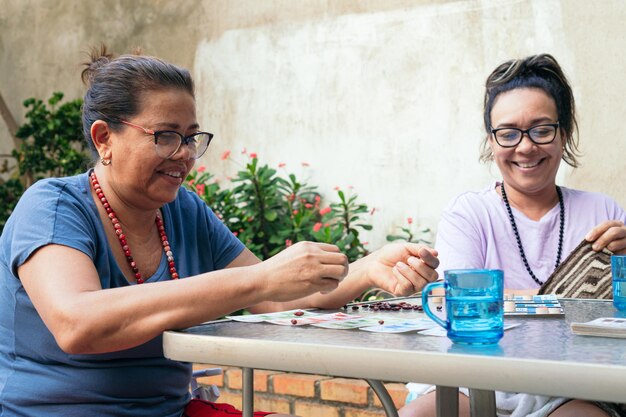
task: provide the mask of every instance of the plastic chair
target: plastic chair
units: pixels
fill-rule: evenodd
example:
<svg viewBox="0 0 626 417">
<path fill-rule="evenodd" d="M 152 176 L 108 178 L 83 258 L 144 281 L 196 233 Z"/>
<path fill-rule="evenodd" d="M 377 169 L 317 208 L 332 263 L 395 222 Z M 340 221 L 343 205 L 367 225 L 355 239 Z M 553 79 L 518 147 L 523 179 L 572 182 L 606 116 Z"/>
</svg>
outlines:
<svg viewBox="0 0 626 417">
<path fill-rule="evenodd" d="M 220 394 L 218 387 L 214 385 L 204 386 L 199 385 L 197 379 L 201 377 L 212 376 L 221 374 L 222 372 L 221 368 L 209 368 L 201 370 L 193 371 L 192 375 L 191 386 L 191 394 L 193 398 L 194 398 L 211 402 L 215 402 Z"/>
</svg>

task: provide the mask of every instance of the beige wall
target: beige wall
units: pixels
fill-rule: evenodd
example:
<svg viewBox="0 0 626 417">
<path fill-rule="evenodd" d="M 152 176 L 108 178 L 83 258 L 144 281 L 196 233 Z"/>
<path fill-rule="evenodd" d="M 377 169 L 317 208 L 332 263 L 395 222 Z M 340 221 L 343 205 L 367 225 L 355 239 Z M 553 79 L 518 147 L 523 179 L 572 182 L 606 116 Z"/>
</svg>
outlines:
<svg viewBox="0 0 626 417">
<path fill-rule="evenodd" d="M 477 163 L 478 145 L 482 136 L 482 88 L 486 75 L 503 60 L 541 52 L 553 53 L 562 64 L 573 85 L 578 105 L 583 166 L 575 171 L 562 166 L 558 181 L 566 186 L 608 193 L 626 207 L 626 139 L 623 133 L 626 57 L 623 45 L 626 34 L 626 2 L 619 0 L 536 0 L 470 1 L 346 0 L 342 1 L 186 0 L 170 1 L 0 0 L 0 90 L 20 123 L 23 119 L 22 99 L 33 96 L 45 98 L 58 89 L 71 98 L 82 96 L 79 65 L 87 48 L 104 41 L 117 52 L 126 52 L 136 47 L 191 69 L 197 82 L 198 115 L 202 125 L 217 135 L 208 155 L 202 162 L 211 170 L 229 175 L 239 167 L 218 158 L 226 149 L 241 158 L 240 149 L 258 152 L 263 162 L 276 165 L 282 161 L 297 174 L 307 176 L 328 196 L 336 185 L 347 190 L 351 185 L 369 207 L 376 207 L 373 233 L 367 237 L 373 249 L 384 242 L 384 236 L 410 215 L 424 225 L 435 226 L 445 204 L 460 191 L 481 189 L 498 176 L 497 168 Z M 0 153 L 12 146 L 5 126 L 0 121 Z"/>
</svg>

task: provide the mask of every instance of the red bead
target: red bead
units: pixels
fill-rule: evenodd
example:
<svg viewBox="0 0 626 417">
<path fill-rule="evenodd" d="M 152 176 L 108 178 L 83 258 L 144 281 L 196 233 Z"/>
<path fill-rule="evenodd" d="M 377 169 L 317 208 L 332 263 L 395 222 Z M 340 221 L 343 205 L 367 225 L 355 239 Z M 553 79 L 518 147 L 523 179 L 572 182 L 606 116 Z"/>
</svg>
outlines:
<svg viewBox="0 0 626 417">
<path fill-rule="evenodd" d="M 137 284 L 141 284 L 145 281 L 141 278 L 138 278 L 137 280 Z"/>
<path fill-rule="evenodd" d="M 138 271 L 136 274 L 135 272 L 135 277 L 137 280 L 141 279 L 141 275 Z"/>
<path fill-rule="evenodd" d="M 162 244 L 164 247 L 164 248 L 169 246 L 169 242 L 167 240 L 163 240 L 162 243 Z M 164 236 L 165 239 L 168 239 L 166 238 L 168 237 Z"/>
<path fill-rule="evenodd" d="M 172 274 L 176 272 L 176 268 L 175 267 L 171 267 L 169 270 L 171 274 Z"/>
<path fill-rule="evenodd" d="M 124 252 L 126 257 L 131 256 L 131 254 L 130 250 L 128 250 Z"/>
<path fill-rule="evenodd" d="M 172 279 L 178 279 L 179 277 L 180 276 L 176 273 L 172 273 L 171 276 Z"/>
<path fill-rule="evenodd" d="M 129 262 L 131 263 L 129 263 L 131 267 L 132 268 L 136 268 L 136 262 L 132 261 Z"/>
<path fill-rule="evenodd" d="M 175 267 L 175 263 L 172 261 L 173 262 L 169 262 L 169 266 L 170 268 Z"/>
<path fill-rule="evenodd" d="M 116 235 L 120 236 L 122 235 L 122 231 L 120 229 L 116 229 L 115 231 Z"/>
</svg>

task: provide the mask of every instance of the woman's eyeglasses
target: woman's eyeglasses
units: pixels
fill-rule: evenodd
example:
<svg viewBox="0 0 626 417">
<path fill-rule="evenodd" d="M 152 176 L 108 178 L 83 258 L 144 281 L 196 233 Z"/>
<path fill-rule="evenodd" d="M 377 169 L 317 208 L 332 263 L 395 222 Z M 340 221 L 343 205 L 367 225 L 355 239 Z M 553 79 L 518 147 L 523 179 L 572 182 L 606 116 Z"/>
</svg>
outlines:
<svg viewBox="0 0 626 417">
<path fill-rule="evenodd" d="M 165 159 L 172 158 L 181 148 L 184 145 L 189 153 L 189 158 L 194 160 L 200 158 L 206 151 L 214 135 L 207 132 L 199 132 L 186 136 L 184 136 L 177 131 L 167 130 L 154 131 L 120 119 L 121 123 L 135 128 L 141 130 L 145 133 L 154 136 L 154 140 L 157 155 Z"/>
<path fill-rule="evenodd" d="M 490 129 L 497 143 L 502 147 L 509 148 L 517 146 L 522 140 L 524 134 L 527 134 L 531 141 L 536 144 L 541 145 L 548 144 L 554 141 L 557 132 L 559 128 L 559 122 L 556 123 L 540 124 L 525 130 L 516 128 L 505 127 L 505 128 Z"/>
</svg>

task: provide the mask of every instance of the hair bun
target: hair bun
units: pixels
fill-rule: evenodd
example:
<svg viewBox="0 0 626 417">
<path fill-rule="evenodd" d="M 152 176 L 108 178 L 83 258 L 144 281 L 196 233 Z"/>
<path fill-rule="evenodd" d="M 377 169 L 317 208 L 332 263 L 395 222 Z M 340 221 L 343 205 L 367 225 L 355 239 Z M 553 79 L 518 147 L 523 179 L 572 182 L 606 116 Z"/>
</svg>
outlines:
<svg viewBox="0 0 626 417">
<path fill-rule="evenodd" d="M 84 84 L 90 85 L 95 75 L 100 68 L 106 65 L 111 61 L 113 57 L 112 53 L 108 52 L 107 48 L 105 44 L 101 44 L 99 48 L 97 47 L 92 47 L 88 54 L 90 60 L 81 64 L 85 67 L 81 73 L 81 78 Z"/>
</svg>

